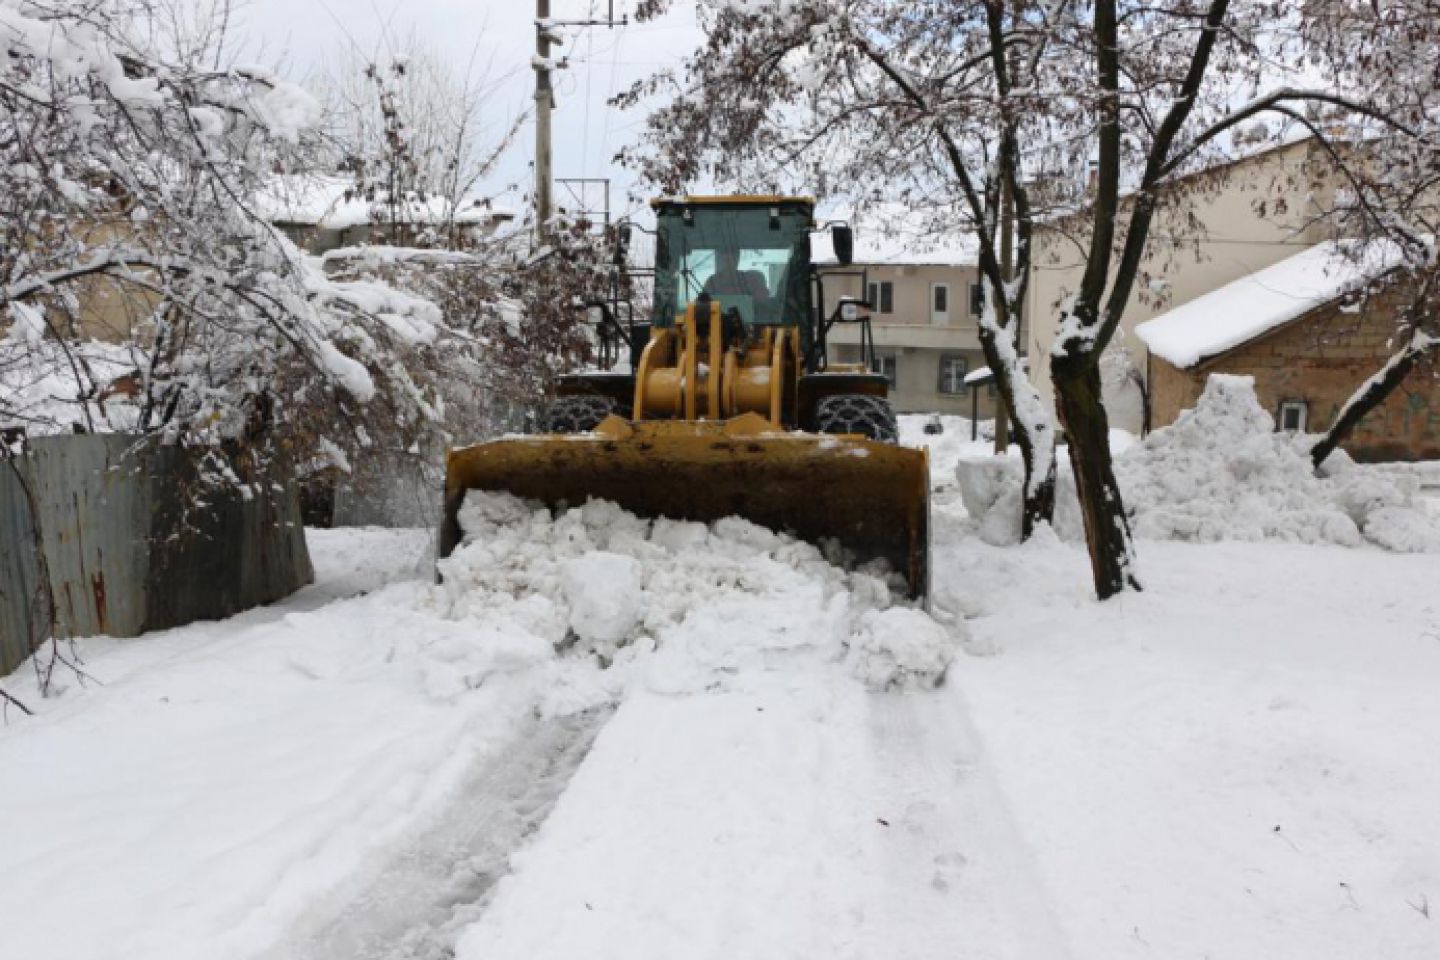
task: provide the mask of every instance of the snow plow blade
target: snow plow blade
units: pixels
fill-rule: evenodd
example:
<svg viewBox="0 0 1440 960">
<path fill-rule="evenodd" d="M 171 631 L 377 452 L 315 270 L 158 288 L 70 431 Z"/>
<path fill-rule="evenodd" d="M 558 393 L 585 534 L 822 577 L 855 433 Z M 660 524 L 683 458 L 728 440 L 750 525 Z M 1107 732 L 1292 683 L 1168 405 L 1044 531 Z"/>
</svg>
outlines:
<svg viewBox="0 0 1440 960">
<path fill-rule="evenodd" d="M 926 451 L 858 438 L 780 431 L 762 417 L 750 413 L 728 421 L 627 421 L 611 415 L 589 434 L 532 436 L 504 439 L 449 451 L 439 557 L 447 557 L 461 541 L 460 509 L 467 490 L 503 491 L 553 507 L 578 506 L 593 498 L 612 501 L 639 516 L 710 522 L 733 515 L 817 544 L 834 539 L 856 563 L 881 558 L 905 577 L 911 598 L 925 598 L 928 587 L 929 537 L 929 477 Z"/>
</svg>

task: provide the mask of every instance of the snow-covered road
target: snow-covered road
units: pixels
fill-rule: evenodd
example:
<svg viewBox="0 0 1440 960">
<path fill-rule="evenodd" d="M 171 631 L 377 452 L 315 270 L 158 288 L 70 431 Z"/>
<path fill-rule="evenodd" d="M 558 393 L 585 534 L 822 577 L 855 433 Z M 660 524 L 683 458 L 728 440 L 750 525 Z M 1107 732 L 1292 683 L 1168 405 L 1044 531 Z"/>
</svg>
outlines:
<svg viewBox="0 0 1440 960">
<path fill-rule="evenodd" d="M 1440 955 L 1440 758 L 1440 602 L 1437 557 L 1286 544 L 1141 544 L 1147 593 L 1100 606 L 1090 600 L 1083 553 L 1049 538 L 1017 548 L 990 548 L 965 534 L 954 504 L 937 506 L 936 601 L 969 624 L 942 630 L 963 647 L 942 688 L 878 692 L 869 686 L 934 653 L 935 625 L 884 607 L 871 580 L 845 577 L 802 548 L 747 528 L 644 527 L 605 510 L 551 524 L 499 510 L 492 552 L 479 554 L 442 589 L 428 582 L 420 534 L 362 530 L 316 534 L 318 585 L 271 609 L 129 641 L 84 641 L 85 667 L 101 681 L 40 702 L 24 672 L 4 682 L 40 712 L 0 727 L 0 953 L 44 960 L 211 958 L 494 958 L 970 957 L 1097 960 L 1134 957 L 1429 958 Z M 632 585 L 601 603 L 585 585 L 598 571 Z M 613 667 L 552 651 L 555 642 L 615 656 Z M 646 639 L 614 649 L 615 632 Z"/>
<path fill-rule="evenodd" d="M 956 956 L 957 945 L 977 945 L 973 955 L 1062 958 L 1067 954 L 1049 914 L 1048 900 L 957 699 L 914 693 L 874 694 L 825 674 L 764 682 L 744 691 L 681 697 L 641 694 L 627 700 L 566 792 L 537 845 L 522 857 L 491 908 L 460 942 L 460 958 L 593 958 L 732 957 L 935 958 Z"/>
</svg>

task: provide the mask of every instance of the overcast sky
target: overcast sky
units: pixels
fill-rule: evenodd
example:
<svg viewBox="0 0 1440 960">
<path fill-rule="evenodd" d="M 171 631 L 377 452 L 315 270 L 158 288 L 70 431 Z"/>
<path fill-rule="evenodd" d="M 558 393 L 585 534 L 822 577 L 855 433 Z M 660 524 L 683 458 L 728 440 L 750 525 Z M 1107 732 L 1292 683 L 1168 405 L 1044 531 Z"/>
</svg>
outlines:
<svg viewBox="0 0 1440 960">
<path fill-rule="evenodd" d="M 355 50 L 371 58 L 396 40 L 414 34 L 425 48 L 450 62 L 462 76 L 468 68 L 497 84 L 493 108 L 497 127 L 530 107 L 535 79 L 530 64 L 535 42 L 533 0 L 245 0 L 237 32 L 247 54 L 273 66 L 278 60 L 292 79 L 300 80 L 335 67 Z M 677 0 L 677 10 L 662 21 L 616 28 L 568 29 L 565 50 L 572 67 L 558 73 L 554 168 L 556 177 L 612 177 L 612 210 L 625 210 L 629 176 L 609 162 L 616 151 L 634 137 L 644 115 L 638 112 L 623 113 L 606 107 L 607 98 L 633 81 L 676 62 L 699 42 L 692 0 Z M 527 125 L 490 189 L 496 192 L 512 182 L 529 191 L 534 128 Z M 604 19 L 608 0 L 551 0 L 551 17 L 558 20 Z M 632 13 L 636 0 L 614 0 L 615 14 Z M 565 201 L 563 189 L 556 186 L 556 203 Z M 513 193 L 507 202 L 520 202 Z"/>
</svg>

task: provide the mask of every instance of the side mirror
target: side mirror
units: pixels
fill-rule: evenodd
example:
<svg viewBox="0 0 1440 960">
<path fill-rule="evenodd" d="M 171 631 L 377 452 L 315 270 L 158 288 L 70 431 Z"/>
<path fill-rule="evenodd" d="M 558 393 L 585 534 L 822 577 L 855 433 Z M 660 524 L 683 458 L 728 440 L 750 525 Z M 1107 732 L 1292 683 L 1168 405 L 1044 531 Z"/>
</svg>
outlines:
<svg viewBox="0 0 1440 960">
<path fill-rule="evenodd" d="M 632 233 L 632 225 L 628 222 L 622 222 L 616 226 L 615 240 L 612 259 L 615 266 L 622 266 L 627 262 Z"/>
<path fill-rule="evenodd" d="M 853 251 L 854 237 L 852 228 L 848 225 L 836 224 L 831 226 L 831 234 L 832 246 L 838 263 L 842 266 L 849 266 L 853 261 Z"/>
</svg>

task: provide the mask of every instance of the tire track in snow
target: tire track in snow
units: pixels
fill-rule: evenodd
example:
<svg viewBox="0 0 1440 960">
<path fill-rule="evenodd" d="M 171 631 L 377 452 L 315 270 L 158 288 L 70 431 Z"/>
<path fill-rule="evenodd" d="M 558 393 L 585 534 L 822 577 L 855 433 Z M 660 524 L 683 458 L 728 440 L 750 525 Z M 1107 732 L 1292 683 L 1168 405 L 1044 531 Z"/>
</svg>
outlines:
<svg viewBox="0 0 1440 960">
<path fill-rule="evenodd" d="M 501 753 L 475 769 L 431 827 L 360 882 L 335 896 L 286 940 L 265 955 L 265 960 L 445 960 L 452 957 L 455 936 L 482 913 L 493 887 L 509 871 L 509 858 L 543 823 L 613 711 L 605 709 L 553 720 L 536 720 Z"/>
<path fill-rule="evenodd" d="M 877 794 L 886 805 L 892 841 L 887 850 L 887 868 L 895 881 L 882 887 L 888 891 L 915 890 L 924 880 L 951 905 L 938 915 L 921 904 L 893 898 L 886 911 L 953 943 L 958 954 L 971 949 L 978 956 L 1039 960 L 1066 960 L 1072 954 L 1028 845 L 1011 818 L 1007 801 L 983 757 L 981 740 L 953 691 L 875 695 L 871 699 L 870 732 Z"/>
</svg>

